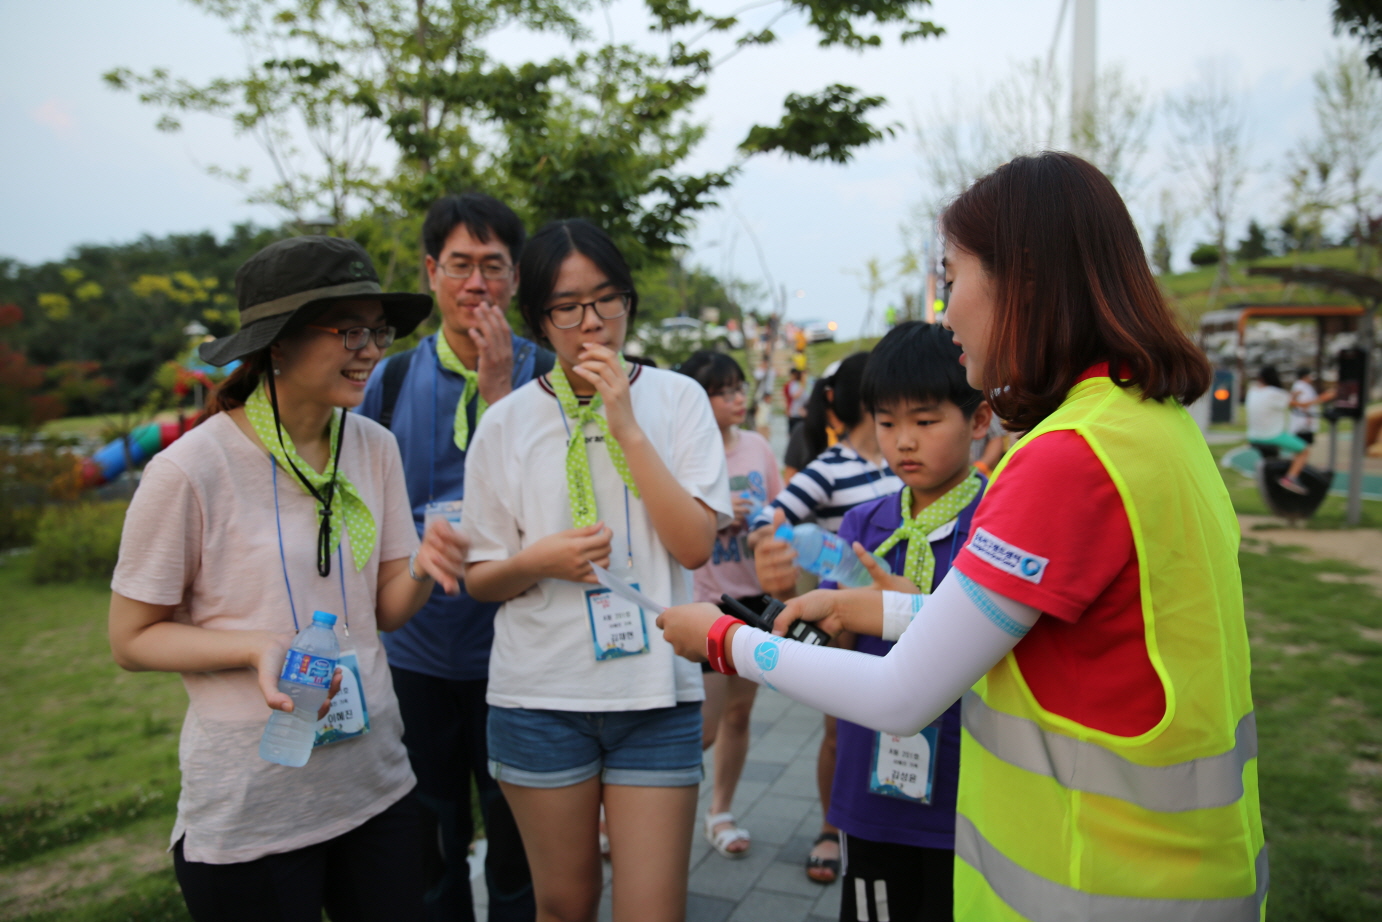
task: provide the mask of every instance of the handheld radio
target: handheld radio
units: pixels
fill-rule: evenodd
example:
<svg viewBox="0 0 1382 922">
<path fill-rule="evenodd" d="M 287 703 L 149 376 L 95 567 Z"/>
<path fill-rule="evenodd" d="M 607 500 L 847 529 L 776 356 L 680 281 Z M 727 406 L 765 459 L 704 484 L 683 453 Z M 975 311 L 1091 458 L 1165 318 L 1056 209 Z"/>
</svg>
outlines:
<svg viewBox="0 0 1382 922">
<path fill-rule="evenodd" d="M 726 594 L 724 594 L 719 605 L 720 611 L 743 620 L 746 624 L 771 633 L 777 615 L 786 607 L 783 603 L 767 595 L 749 601 L 748 605 Z M 812 645 L 827 645 L 831 639 L 830 635 L 812 623 L 799 619 L 791 625 L 786 634 L 786 638 Z"/>
</svg>

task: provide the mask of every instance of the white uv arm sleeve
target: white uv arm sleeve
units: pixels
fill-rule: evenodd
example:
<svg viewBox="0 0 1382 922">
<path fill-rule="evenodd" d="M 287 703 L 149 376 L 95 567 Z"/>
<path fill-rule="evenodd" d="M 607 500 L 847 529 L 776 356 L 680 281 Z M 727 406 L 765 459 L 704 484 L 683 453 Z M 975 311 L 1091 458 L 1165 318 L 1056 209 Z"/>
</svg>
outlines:
<svg viewBox="0 0 1382 922">
<path fill-rule="evenodd" d="M 1041 616 L 1039 610 L 988 591 L 956 569 L 951 570 L 887 655 L 882 658 L 853 651 L 802 644 L 744 626 L 733 634 L 733 656 L 738 673 L 821 711 L 880 731 L 909 736 L 928 726 L 1008 652 Z"/>
</svg>

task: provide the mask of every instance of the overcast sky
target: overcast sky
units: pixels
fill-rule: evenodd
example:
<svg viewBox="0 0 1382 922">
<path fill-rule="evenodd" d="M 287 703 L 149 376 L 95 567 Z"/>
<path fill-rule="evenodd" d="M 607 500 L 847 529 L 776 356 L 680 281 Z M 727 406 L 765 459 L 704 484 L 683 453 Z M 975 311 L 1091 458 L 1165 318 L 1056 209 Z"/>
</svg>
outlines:
<svg viewBox="0 0 1382 922">
<path fill-rule="evenodd" d="M 278 222 L 280 214 L 244 203 L 241 190 L 205 174 L 208 164 L 266 170 L 265 158 L 255 146 L 212 117 L 191 117 L 178 135 L 155 131 L 156 113 L 127 94 L 107 90 L 99 75 L 117 65 L 143 72 L 157 66 L 194 80 L 238 72 L 244 52 L 222 25 L 184 0 L 48 0 L 44 3 L 0 0 L 0 30 L 7 48 L 0 60 L 0 134 L 5 168 L 0 177 L 0 254 L 31 262 L 60 258 L 78 243 L 128 242 L 141 235 L 210 230 L 223 235 L 236 221 Z M 692 240 L 692 261 L 751 280 L 765 280 L 749 231 L 760 241 L 771 278 L 791 291 L 789 316 L 839 320 L 847 334 L 858 330 L 866 298 L 854 274 L 870 257 L 891 262 L 903 251 L 898 227 L 925 193 L 915 137 L 907 130 L 864 151 L 848 166 L 802 164 L 774 156 L 752 158 L 718 210 L 706 214 Z M 687 167 L 699 170 L 724 168 L 752 123 L 776 121 L 784 95 L 844 82 L 891 101 L 881 119 L 924 125 L 963 100 L 975 101 L 1018 61 L 1046 56 L 1052 45 L 1061 0 L 935 0 L 930 16 L 947 30 L 943 37 L 857 53 L 820 50 L 804 25 L 786 19 L 774 28 L 783 39 L 774 47 L 748 49 L 717 70 L 696 114 L 711 130 Z M 1239 211 L 1239 233 L 1250 216 L 1274 225 L 1283 212 L 1282 158 L 1287 148 L 1313 129 L 1311 76 L 1333 52 L 1352 40 L 1332 36 L 1328 0 L 1102 0 L 1098 16 L 1098 66 L 1117 63 L 1156 100 L 1188 88 L 1208 63 L 1231 75 L 1247 101 L 1254 173 Z M 1163 118 L 1154 130 L 1132 203 L 1139 220 L 1150 222 L 1158 190 L 1185 184 L 1163 166 L 1168 135 Z M 640 4 L 619 0 L 592 24 L 621 41 L 647 42 Z M 540 57 L 548 49 L 530 37 L 503 34 L 492 45 L 500 58 Z M 1193 219 L 1182 234 L 1181 259 L 1191 243 L 1209 234 Z M 1056 60 L 1069 67 L 1069 15 Z M 880 295 L 879 306 L 898 297 L 896 284 Z M 706 3 L 729 10 L 738 3 Z"/>
</svg>

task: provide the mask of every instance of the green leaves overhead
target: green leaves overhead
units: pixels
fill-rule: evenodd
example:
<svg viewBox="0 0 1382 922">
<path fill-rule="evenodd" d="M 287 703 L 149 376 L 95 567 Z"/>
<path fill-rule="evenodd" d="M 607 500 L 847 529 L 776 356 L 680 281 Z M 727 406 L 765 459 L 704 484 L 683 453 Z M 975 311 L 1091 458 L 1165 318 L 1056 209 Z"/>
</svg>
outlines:
<svg viewBox="0 0 1382 922">
<path fill-rule="evenodd" d="M 786 111 L 780 123 L 775 127 L 754 126 L 739 148 L 747 153 L 761 153 L 775 150 L 812 160 L 827 160 L 841 164 L 848 163 L 856 149 L 895 134 L 896 126 L 874 127 L 866 118 L 869 111 L 885 104 L 882 96 L 858 97 L 856 88 L 835 84 L 813 96 L 790 94 L 784 104 Z"/>
<path fill-rule="evenodd" d="M 780 124 L 752 128 L 736 161 L 706 172 L 688 172 L 684 165 L 705 131 L 690 115 L 719 60 L 778 41 L 774 26 L 787 17 L 814 31 L 821 46 L 862 50 L 881 44 L 885 32 L 905 40 L 940 35 L 943 30 L 919 16 L 930 0 L 751 0 L 730 15 L 711 15 L 690 0 L 644 0 L 652 30 L 668 40 L 662 54 L 592 38 L 582 21 L 594 6 L 587 0 L 191 0 L 239 35 L 253 64 L 241 75 L 194 85 L 159 69 L 142 76 L 120 68 L 105 75 L 112 88 L 133 92 L 161 112 L 160 127 L 175 131 L 189 112 L 224 116 L 266 150 L 276 175 L 268 185 L 247 185 L 250 200 L 278 205 L 304 228 L 326 226 L 357 233 L 362 215 L 385 227 L 390 266 L 411 230 L 405 227 L 440 194 L 478 186 L 505 198 L 530 222 L 581 215 L 604 224 L 635 263 L 664 260 L 751 155 L 770 152 L 847 164 L 854 149 L 893 134 L 893 126 L 874 126 L 868 118 L 885 100 L 840 85 L 786 98 Z M 502 30 L 559 37 L 570 49 L 551 59 L 502 63 L 491 56 L 488 40 Z M 219 166 L 215 175 L 248 184 L 245 172 Z"/>
</svg>

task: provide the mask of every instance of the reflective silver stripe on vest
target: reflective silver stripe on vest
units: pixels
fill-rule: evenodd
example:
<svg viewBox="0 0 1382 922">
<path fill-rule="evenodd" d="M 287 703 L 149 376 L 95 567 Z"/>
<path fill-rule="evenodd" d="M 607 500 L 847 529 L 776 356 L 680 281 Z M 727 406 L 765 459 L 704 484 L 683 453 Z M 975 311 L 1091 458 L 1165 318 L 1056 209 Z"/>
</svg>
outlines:
<svg viewBox="0 0 1382 922">
<path fill-rule="evenodd" d="M 1176 812 L 1223 807 L 1237 802 L 1243 795 L 1243 766 L 1258 755 L 1254 711 L 1244 716 L 1236 726 L 1234 748 L 1224 753 L 1165 766 L 1138 765 L 1098 745 L 1041 729 L 1034 721 L 997 711 L 971 690 L 963 696 L 962 725 L 984 749 L 999 759 L 1036 774 L 1053 778 L 1066 788 L 1120 799 L 1155 812 Z"/>
<path fill-rule="evenodd" d="M 955 854 L 979 872 L 996 895 L 1028 922 L 1257 922 L 1268 891 L 1268 866 L 1266 845 L 1262 847 L 1254 862 L 1256 893 L 1247 896 L 1212 899 L 1166 899 L 1108 896 L 1083 892 L 1047 879 L 1016 864 L 988 841 L 963 814 L 957 816 Z"/>
</svg>

